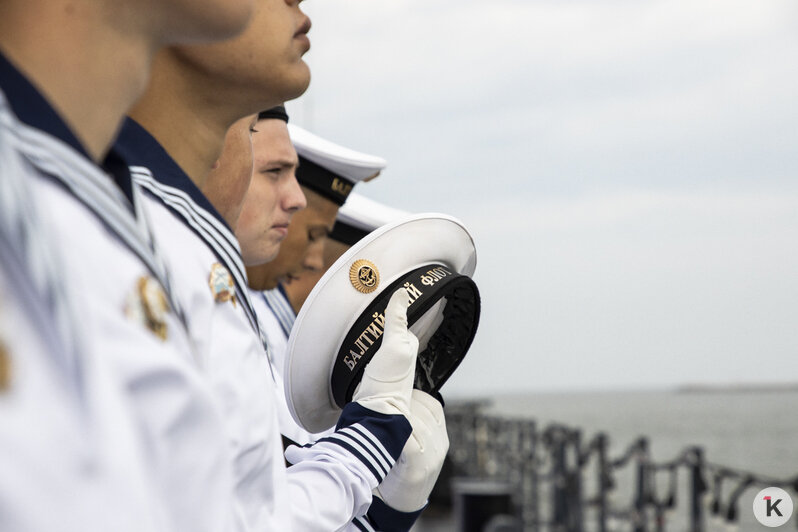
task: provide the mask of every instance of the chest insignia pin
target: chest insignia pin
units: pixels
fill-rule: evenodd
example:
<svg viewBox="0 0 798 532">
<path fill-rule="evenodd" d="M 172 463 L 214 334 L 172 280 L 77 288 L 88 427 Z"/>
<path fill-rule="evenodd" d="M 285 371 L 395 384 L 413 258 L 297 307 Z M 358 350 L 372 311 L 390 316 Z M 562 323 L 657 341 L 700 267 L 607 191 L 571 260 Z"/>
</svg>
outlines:
<svg viewBox="0 0 798 532">
<path fill-rule="evenodd" d="M 135 290 L 128 296 L 125 306 L 125 313 L 129 318 L 142 324 L 162 340 L 166 340 L 168 336 L 166 317 L 169 312 L 169 305 L 164 291 L 160 284 L 150 276 L 141 276 L 137 282 Z"/>
<path fill-rule="evenodd" d="M 231 301 L 235 307 L 236 302 L 235 289 L 235 285 L 229 270 L 219 263 L 216 263 L 212 266 L 209 278 L 209 286 L 216 302 L 224 302 Z"/>
<path fill-rule="evenodd" d="M 11 384 L 12 370 L 11 356 L 6 346 L 0 340 L 0 393 L 7 391 L 10 387 Z"/>
</svg>

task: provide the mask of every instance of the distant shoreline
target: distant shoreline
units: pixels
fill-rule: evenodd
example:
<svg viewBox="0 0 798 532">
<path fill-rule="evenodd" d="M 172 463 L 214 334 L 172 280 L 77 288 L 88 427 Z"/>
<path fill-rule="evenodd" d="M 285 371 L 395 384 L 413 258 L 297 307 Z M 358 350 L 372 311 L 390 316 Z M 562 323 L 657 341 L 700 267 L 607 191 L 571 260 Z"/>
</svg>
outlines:
<svg viewBox="0 0 798 532">
<path fill-rule="evenodd" d="M 483 392 L 471 395 L 460 393 L 452 394 L 446 397 L 447 401 L 460 404 L 465 403 L 478 403 L 489 404 L 497 399 L 502 398 L 537 396 L 581 396 L 595 394 L 602 395 L 611 394 L 648 394 L 653 393 L 676 394 L 706 394 L 785 393 L 798 393 L 798 382 L 783 382 L 779 383 L 695 383 L 657 387 L 639 388 L 609 388 L 558 390 L 508 390 L 493 393 Z"/>
<path fill-rule="evenodd" d="M 751 393 L 774 392 L 789 392 L 798 391 L 798 383 L 782 383 L 760 384 L 741 383 L 737 384 L 689 384 L 680 386 L 676 388 L 676 393 Z"/>
</svg>

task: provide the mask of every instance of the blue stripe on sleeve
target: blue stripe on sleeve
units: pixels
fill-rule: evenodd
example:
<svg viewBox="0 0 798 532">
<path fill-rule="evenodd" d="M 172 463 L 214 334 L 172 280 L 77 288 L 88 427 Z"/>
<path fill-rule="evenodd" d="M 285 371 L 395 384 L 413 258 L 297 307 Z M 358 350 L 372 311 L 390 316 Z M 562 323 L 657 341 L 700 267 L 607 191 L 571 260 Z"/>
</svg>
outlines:
<svg viewBox="0 0 798 532">
<path fill-rule="evenodd" d="M 412 432 L 412 428 L 408 420 L 402 415 L 391 415 L 379 413 L 366 408 L 355 402 L 345 405 L 336 427 L 337 430 L 357 424 L 361 430 L 367 431 L 371 435 L 382 445 L 394 461 L 399 457 L 406 442 Z"/>
</svg>

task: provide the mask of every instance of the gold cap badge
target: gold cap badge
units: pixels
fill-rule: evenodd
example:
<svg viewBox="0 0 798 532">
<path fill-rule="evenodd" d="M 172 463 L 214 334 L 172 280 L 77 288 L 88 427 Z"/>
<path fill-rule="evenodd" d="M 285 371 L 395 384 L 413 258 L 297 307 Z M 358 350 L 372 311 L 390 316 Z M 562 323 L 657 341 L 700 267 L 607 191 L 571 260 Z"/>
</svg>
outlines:
<svg viewBox="0 0 798 532">
<path fill-rule="evenodd" d="M 125 313 L 129 318 L 142 324 L 162 340 L 166 340 L 168 333 L 166 319 L 169 309 L 168 301 L 161 285 L 154 278 L 147 276 L 141 276 L 137 282 L 135 290 L 128 296 L 125 307 Z"/>
<path fill-rule="evenodd" d="M 209 278 L 209 286 L 216 302 L 224 302 L 231 301 L 235 307 L 236 301 L 234 281 L 228 269 L 219 263 L 215 263 L 211 268 L 211 272 Z"/>
<path fill-rule="evenodd" d="M 354 262 L 350 268 L 350 281 L 355 289 L 362 293 L 370 293 L 376 290 L 379 284 L 379 272 L 376 266 L 371 262 L 365 259 L 361 259 Z"/>
</svg>

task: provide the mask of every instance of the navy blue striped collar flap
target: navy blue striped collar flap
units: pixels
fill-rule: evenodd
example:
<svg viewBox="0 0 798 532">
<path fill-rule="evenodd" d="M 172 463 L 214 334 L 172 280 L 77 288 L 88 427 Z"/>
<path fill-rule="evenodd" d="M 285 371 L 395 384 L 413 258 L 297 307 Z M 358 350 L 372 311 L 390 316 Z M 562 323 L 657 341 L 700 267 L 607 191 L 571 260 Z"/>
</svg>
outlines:
<svg viewBox="0 0 798 532">
<path fill-rule="evenodd" d="M 233 232 L 207 198 L 150 133 L 132 119 L 128 119 L 123 126 L 115 147 L 125 158 L 130 165 L 134 180 L 160 201 L 192 230 L 213 252 L 216 257 L 231 273 L 235 282 L 239 300 L 252 328 L 265 344 L 255 312 L 249 297 L 247 279 L 239 244 Z"/>
</svg>

